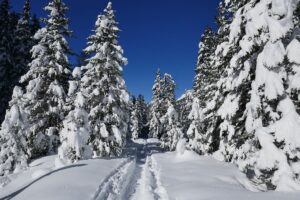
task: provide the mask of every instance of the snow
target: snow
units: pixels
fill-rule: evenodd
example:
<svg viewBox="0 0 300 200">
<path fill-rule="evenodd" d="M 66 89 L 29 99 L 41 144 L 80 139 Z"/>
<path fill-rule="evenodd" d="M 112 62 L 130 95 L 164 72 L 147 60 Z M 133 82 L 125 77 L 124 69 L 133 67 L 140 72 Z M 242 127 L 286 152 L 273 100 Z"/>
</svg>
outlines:
<svg viewBox="0 0 300 200">
<path fill-rule="evenodd" d="M 150 160 L 149 158 L 146 159 L 146 163 L 143 167 L 141 177 L 139 181 L 138 182 L 138 186 L 136 191 L 133 197 L 132 196 L 132 200 L 141 200 L 139 199 L 148 200 L 154 200 L 153 192 L 151 186 L 151 173 L 149 168 L 148 167 Z"/>
<path fill-rule="evenodd" d="M 186 155 L 184 160 L 180 157 L 177 156 L 175 152 L 170 153 L 158 154 L 153 154 L 152 157 L 157 166 L 157 171 L 159 171 L 160 180 L 163 188 L 165 188 L 168 198 L 165 199 L 188 200 L 226 200 L 232 199 L 255 200 L 280 200 L 284 199 L 295 200 L 299 200 L 300 192 L 252 192 L 256 190 L 253 188 L 244 174 L 242 173 L 232 164 L 217 161 L 210 157 L 199 156 L 192 153 L 187 156 Z"/>
<path fill-rule="evenodd" d="M 285 57 L 285 49 L 282 42 L 280 41 L 275 42 L 277 43 L 273 43 L 269 42 L 264 48 L 263 53 L 262 51 L 263 57 L 263 63 L 265 67 L 273 68 L 274 67 L 278 67 L 279 64 L 282 63 Z"/>
<path fill-rule="evenodd" d="M 180 96 L 177 100 L 178 101 L 184 100 L 186 97 L 192 96 L 194 91 L 192 90 L 186 90 L 185 93 Z"/>
<path fill-rule="evenodd" d="M 287 50 L 287 56 L 290 62 L 298 64 L 300 64 L 300 52 L 299 54 L 300 45 L 299 41 L 297 39 L 293 39 L 287 47 L 286 52 Z"/>
<path fill-rule="evenodd" d="M 200 107 L 200 102 L 198 98 L 194 98 L 192 108 L 188 117 L 191 120 L 202 120 L 203 116 L 202 111 Z"/>
<path fill-rule="evenodd" d="M 34 171 L 31 176 L 33 180 L 37 179 L 49 173 L 50 172 L 52 171 L 49 169 L 40 169 L 35 171 Z"/>
<path fill-rule="evenodd" d="M 113 170 L 127 162 L 127 159 L 98 159 L 83 161 L 70 165 L 55 169 L 55 160 L 56 156 L 49 156 L 33 161 L 30 165 L 29 170 L 19 174 L 11 175 L 12 182 L 0 190 L 0 199 L 13 193 L 13 199 L 20 200 L 30 199 L 33 200 L 54 200 L 71 200 L 92 199 L 93 194 L 96 192 L 99 186 L 110 174 Z"/>
<path fill-rule="evenodd" d="M 178 200 L 206 200 L 210 199 L 215 200 L 237 199 L 250 200 L 280 200 L 285 199 L 294 200 L 299 199 L 300 192 L 259 192 L 246 177 L 235 165 L 217 161 L 210 157 L 200 156 L 193 152 L 185 149 L 185 140 L 180 140 L 177 145 L 176 152 L 171 152 L 165 153 L 157 149 L 159 142 L 157 139 L 136 139 L 133 144 L 132 148 L 137 148 L 138 154 L 135 161 L 126 158 L 104 159 L 96 159 L 76 162 L 76 164 L 61 166 L 57 169 L 56 162 L 56 155 L 46 157 L 33 161 L 27 171 L 17 174 L 11 175 L 12 182 L 0 190 L 0 199 L 7 197 L 19 200 L 29 199 L 34 200 L 53 200 L 76 200 L 89 199 L 100 200 L 105 199 L 152 200 L 156 199 L 167 200 L 175 199 Z M 288 183 L 286 179 L 282 179 L 282 187 L 285 187 L 284 183 Z"/>
</svg>

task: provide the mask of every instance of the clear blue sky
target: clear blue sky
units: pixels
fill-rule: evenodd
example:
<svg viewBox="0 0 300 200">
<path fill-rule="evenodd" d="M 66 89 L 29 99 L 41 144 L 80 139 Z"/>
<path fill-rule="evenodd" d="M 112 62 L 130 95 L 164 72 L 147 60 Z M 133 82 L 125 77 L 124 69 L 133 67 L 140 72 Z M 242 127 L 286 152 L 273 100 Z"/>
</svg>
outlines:
<svg viewBox="0 0 300 200">
<path fill-rule="evenodd" d="M 125 55 L 128 59 L 129 63 L 124 69 L 124 75 L 129 91 L 133 94 L 144 94 L 147 100 L 151 99 L 151 90 L 157 68 L 160 68 L 162 73 L 169 73 L 173 75 L 177 84 L 177 94 L 178 98 L 186 89 L 192 88 L 195 65 L 197 58 L 198 44 L 202 33 L 207 25 L 215 26 L 215 22 L 214 18 L 217 13 L 217 7 L 219 0 L 112 0 L 114 9 L 117 11 L 116 16 L 122 31 L 120 34 L 120 43 L 125 51 Z M 109 0 L 65 0 L 65 2 L 70 9 L 68 15 L 70 22 L 70 28 L 74 33 L 73 37 L 69 41 L 71 47 L 75 52 L 79 52 L 86 47 L 86 38 L 91 34 L 97 15 L 102 12 Z M 47 4 L 48 0 L 31 0 L 32 7 L 32 11 L 39 16 L 45 16 L 45 12 L 41 9 Z M 23 5 L 23 0 L 11 0 L 13 9 L 19 11 Z"/>
</svg>

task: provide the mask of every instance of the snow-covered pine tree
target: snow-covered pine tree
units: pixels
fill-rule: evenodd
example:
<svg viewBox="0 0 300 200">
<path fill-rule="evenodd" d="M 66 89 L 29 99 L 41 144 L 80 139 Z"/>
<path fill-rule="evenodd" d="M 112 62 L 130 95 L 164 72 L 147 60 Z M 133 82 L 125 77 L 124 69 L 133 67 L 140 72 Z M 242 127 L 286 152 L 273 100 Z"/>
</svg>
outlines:
<svg viewBox="0 0 300 200">
<path fill-rule="evenodd" d="M 82 68 L 85 72 L 82 81 L 82 90 L 87 102 L 89 114 L 89 121 L 91 128 L 91 144 L 93 148 L 95 156 L 111 156 L 120 155 L 122 148 L 125 143 L 125 138 L 128 133 L 129 111 L 129 95 L 126 89 L 125 82 L 122 77 L 122 66 L 127 64 L 127 60 L 123 55 L 123 50 L 118 42 L 118 34 L 120 30 L 117 26 L 118 24 L 115 20 L 115 15 L 110 1 L 102 14 L 98 16 L 95 27 L 95 34 L 89 37 L 89 45 L 84 51 L 92 56 L 88 61 L 87 65 Z"/>
<path fill-rule="evenodd" d="M 189 127 L 186 133 L 187 133 L 188 141 L 187 147 L 192 150 L 202 155 L 207 153 L 207 147 L 206 134 L 205 136 L 203 125 L 204 127 L 203 120 L 203 108 L 200 107 L 200 102 L 198 98 L 194 97 L 193 101 L 192 108 L 188 116 L 188 118 L 191 122 Z"/>
<path fill-rule="evenodd" d="M 171 75 L 166 73 L 161 80 L 161 89 L 162 107 L 162 111 L 164 115 L 167 111 L 169 107 L 168 103 L 173 103 L 171 104 L 175 105 L 176 101 L 175 91 L 176 87 L 175 81 Z"/>
<path fill-rule="evenodd" d="M 182 126 L 182 129 L 183 133 L 186 133 L 191 123 L 191 121 L 188 117 L 192 109 L 193 101 L 194 97 L 193 92 L 193 90 L 188 90 L 177 100 L 176 105 L 177 105 L 176 109 L 178 110 L 179 120 Z"/>
<path fill-rule="evenodd" d="M 160 71 L 158 68 L 156 75 L 156 76 L 153 87 L 152 88 L 152 94 L 153 92 L 152 100 L 150 104 L 150 122 L 149 129 L 150 129 L 149 133 L 149 137 L 158 138 L 161 133 L 161 126 L 160 119 L 163 115 L 161 112 L 162 97 L 161 84 L 161 76 Z"/>
<path fill-rule="evenodd" d="M 204 33 L 201 38 L 201 41 L 199 45 L 199 49 L 197 65 L 196 70 L 195 69 L 196 74 L 194 82 L 194 96 L 198 98 L 200 102 L 202 108 L 203 108 L 207 105 L 206 104 L 208 97 L 207 95 L 209 91 L 211 85 L 216 82 L 216 75 L 212 66 L 212 61 L 216 46 L 216 35 L 210 27 L 207 27 Z"/>
<path fill-rule="evenodd" d="M 220 124 L 224 121 L 221 117 L 217 115 L 218 110 L 224 101 L 224 97 L 227 93 L 226 92 L 226 85 L 223 80 L 227 80 L 226 78 L 228 73 L 225 71 L 226 67 L 230 64 L 231 59 L 234 53 L 238 52 L 238 47 L 233 45 L 229 48 L 225 44 L 229 43 L 230 24 L 234 18 L 235 14 L 239 8 L 246 4 L 249 0 L 238 1 L 234 0 L 231 1 L 225 0 L 219 4 L 219 16 L 217 17 L 217 21 L 219 28 L 217 35 L 210 34 L 215 38 L 214 41 L 216 42 L 206 42 L 211 45 L 212 52 L 208 53 L 204 57 L 201 54 L 201 44 L 200 47 L 198 62 L 198 65 L 204 61 L 211 67 L 209 71 L 210 75 L 209 82 L 205 87 L 205 103 L 200 101 L 201 106 L 205 105 L 202 111 L 203 115 L 202 123 L 202 131 L 205 135 L 203 139 L 205 144 L 202 149 L 205 149 L 205 153 L 211 154 L 218 150 L 220 146 L 220 141 L 225 141 L 221 139 L 223 135 L 220 130 Z M 203 48 L 207 53 L 210 48 Z M 202 62 L 200 60 L 202 56 Z"/>
<path fill-rule="evenodd" d="M 149 133 L 149 109 L 148 105 L 145 101 L 145 100 L 144 96 L 140 94 L 136 99 L 137 108 L 138 112 L 139 119 L 139 126 L 141 130 L 141 134 L 140 136 L 144 138 L 147 138 Z"/>
<path fill-rule="evenodd" d="M 65 36 L 70 36 L 70 32 L 68 29 L 68 20 L 65 16 L 65 13 L 68 9 L 64 3 L 60 0 L 51 0 L 45 8 L 45 10 L 49 12 L 48 19 L 45 19 L 46 26 L 38 31 L 35 35 L 35 39 L 38 39 L 38 44 L 33 47 L 31 53 L 32 51 L 33 60 L 29 65 L 30 69 L 21 79 L 21 83 L 27 83 L 26 92 L 24 96 L 27 100 L 27 104 L 25 108 L 29 113 L 29 122 L 31 125 L 27 133 L 27 139 L 30 158 L 33 158 L 45 155 L 56 150 L 59 144 L 59 132 L 62 127 L 62 123 L 65 113 L 66 92 L 68 88 L 68 83 L 71 74 L 67 55 L 70 51 Z"/>
<path fill-rule="evenodd" d="M 131 110 L 130 123 L 131 139 L 133 139 L 134 140 L 138 138 L 141 132 L 140 126 L 140 122 L 141 118 L 139 118 L 139 114 L 137 105 L 137 101 L 135 96 L 132 96 L 131 105 Z"/>
<path fill-rule="evenodd" d="M 18 22 L 14 35 L 13 55 L 14 61 L 14 68 L 15 68 L 14 72 L 15 74 L 12 80 L 11 80 L 13 85 L 17 85 L 19 81 L 21 76 L 25 74 L 28 70 L 28 64 L 30 63 L 31 59 L 31 55 L 30 51 L 34 45 L 33 35 L 32 32 L 31 28 L 30 9 L 30 1 L 26 0 L 23 10 L 22 16 Z"/>
<path fill-rule="evenodd" d="M 300 118 L 296 111 L 293 101 L 299 90 L 299 61 L 297 53 L 300 47 L 298 38 L 299 22 L 295 11 L 300 1 L 286 0 L 288 1 L 268 0 L 257 1 L 253 0 L 248 2 L 238 9 L 230 26 L 229 40 L 221 45 L 224 55 L 229 54 L 228 48 L 234 50 L 222 81 L 225 99 L 218 113 L 223 119 L 221 126 L 221 139 L 220 149 L 217 155 L 220 159 L 234 162 L 258 184 L 263 185 L 268 189 L 285 190 L 300 189 L 299 173 L 300 135 L 297 131 L 300 127 Z"/>
<path fill-rule="evenodd" d="M 196 74 L 194 82 L 194 100 L 189 118 L 191 120 L 191 124 L 189 128 L 187 133 L 189 140 L 189 147 L 198 153 L 203 154 L 208 153 L 211 144 L 209 140 L 211 134 L 208 134 L 209 129 L 213 122 L 211 113 L 212 111 L 211 107 L 211 103 L 216 93 L 212 92 L 217 90 L 216 84 L 218 80 L 219 72 L 213 61 L 217 43 L 216 44 L 217 38 L 216 33 L 213 32 L 212 29 L 208 27 L 205 31 L 201 38 L 201 41 L 199 45 L 199 52 L 196 70 Z M 206 112 L 206 116 L 202 114 Z"/>
<path fill-rule="evenodd" d="M 178 119 L 178 113 L 175 108 L 172 102 L 168 102 L 168 106 L 167 113 L 163 116 L 161 120 L 165 127 L 165 133 L 164 131 L 161 137 L 162 145 L 162 147 L 165 149 L 170 151 L 174 151 L 176 148 L 178 142 L 182 137 L 183 139 L 183 133 L 181 129 L 181 126 Z"/>
<path fill-rule="evenodd" d="M 85 98 L 82 93 L 80 85 L 81 77 L 81 71 L 79 67 L 78 67 L 73 70 L 73 79 L 70 83 L 70 86 L 68 94 L 68 103 L 72 106 L 71 110 L 63 122 L 63 128 L 60 134 L 60 139 L 61 145 L 58 150 L 58 157 L 65 163 L 71 163 L 83 159 L 87 159 L 92 158 L 92 146 L 88 145 L 88 141 L 90 138 L 90 130 L 88 118 L 87 106 Z"/>
<path fill-rule="evenodd" d="M 0 95 L 1 93 L 0 102 L 0 123 L 3 121 L 7 107 L 11 97 L 13 88 L 14 86 L 11 80 L 15 80 L 14 76 L 15 76 L 14 70 L 13 55 L 13 35 L 17 19 L 15 14 L 14 16 L 10 11 L 10 0 L 2 0 L 0 4 Z"/>
<path fill-rule="evenodd" d="M 164 117 L 167 113 L 170 106 L 171 105 L 173 105 L 175 107 L 177 107 L 176 102 L 176 97 L 175 93 L 176 85 L 174 80 L 172 76 L 171 75 L 166 73 L 161 80 L 161 103 L 160 108 L 162 117 Z M 167 130 L 168 123 L 165 119 L 165 123 L 163 122 L 161 122 L 161 134 L 157 137 L 160 138 Z M 163 119 L 159 120 L 162 121 L 162 120 Z"/>
<path fill-rule="evenodd" d="M 23 92 L 21 88 L 16 86 L 13 92 L 12 99 L 9 104 L 9 108 L 6 114 L 5 119 L 2 124 L 0 132 L 0 176 L 3 176 L 19 170 L 23 169 L 27 167 L 28 157 L 27 147 L 26 134 L 28 123 L 27 118 L 27 114 L 24 110 Z"/>
</svg>

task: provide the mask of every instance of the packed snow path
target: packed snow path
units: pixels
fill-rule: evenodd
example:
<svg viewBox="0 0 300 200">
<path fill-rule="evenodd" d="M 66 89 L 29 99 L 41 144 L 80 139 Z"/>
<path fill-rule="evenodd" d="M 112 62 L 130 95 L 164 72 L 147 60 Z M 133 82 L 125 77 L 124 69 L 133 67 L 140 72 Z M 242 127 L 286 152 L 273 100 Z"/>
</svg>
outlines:
<svg viewBox="0 0 300 200">
<path fill-rule="evenodd" d="M 106 179 L 101 184 L 95 194 L 92 200 L 101 200 L 105 199 L 110 200 L 121 200 L 126 199 L 137 200 L 141 199 L 148 200 L 165 200 L 167 196 L 166 192 L 160 183 L 159 178 L 158 172 L 151 155 L 154 153 L 162 152 L 157 141 L 148 142 L 145 140 L 139 140 L 135 142 L 129 143 L 125 151 L 125 155 L 133 158 L 134 160 L 125 164 L 121 166 L 116 170 Z"/>
</svg>

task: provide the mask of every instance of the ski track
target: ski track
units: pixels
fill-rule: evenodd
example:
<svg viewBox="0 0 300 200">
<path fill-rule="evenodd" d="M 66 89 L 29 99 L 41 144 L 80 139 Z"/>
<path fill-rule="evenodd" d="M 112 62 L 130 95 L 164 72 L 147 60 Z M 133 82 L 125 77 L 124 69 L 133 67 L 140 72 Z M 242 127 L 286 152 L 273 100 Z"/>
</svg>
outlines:
<svg viewBox="0 0 300 200">
<path fill-rule="evenodd" d="M 118 197 L 122 189 L 122 185 L 126 182 L 126 176 L 128 176 L 127 172 L 128 172 L 130 168 L 134 163 L 134 162 L 131 158 L 123 163 L 108 176 L 106 177 L 99 187 L 95 194 L 93 195 L 92 200 L 114 200 L 119 199 Z"/>
<path fill-rule="evenodd" d="M 94 195 L 92 200 L 148 200 L 169 200 L 168 195 L 166 190 L 161 183 L 160 178 L 160 171 L 155 160 L 152 156 L 152 152 L 159 152 L 158 144 L 144 144 L 130 144 L 137 146 L 131 148 L 131 156 L 134 156 L 134 158 L 122 164 L 107 177 L 102 183 Z M 137 149 L 134 152 L 132 149 L 133 148 Z M 132 152 L 135 154 L 136 155 L 132 155 Z"/>
</svg>

